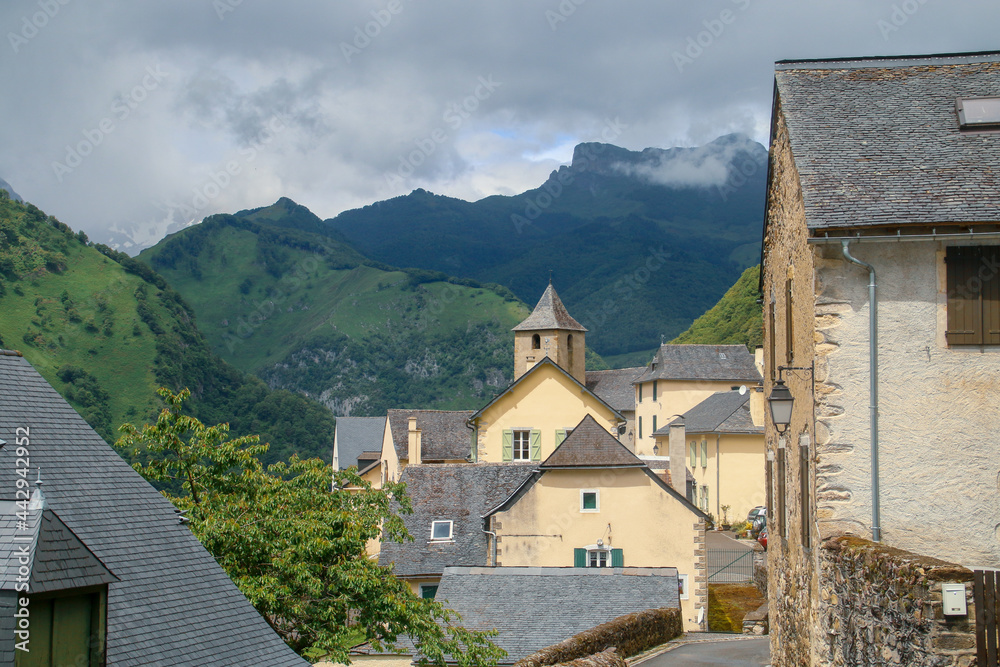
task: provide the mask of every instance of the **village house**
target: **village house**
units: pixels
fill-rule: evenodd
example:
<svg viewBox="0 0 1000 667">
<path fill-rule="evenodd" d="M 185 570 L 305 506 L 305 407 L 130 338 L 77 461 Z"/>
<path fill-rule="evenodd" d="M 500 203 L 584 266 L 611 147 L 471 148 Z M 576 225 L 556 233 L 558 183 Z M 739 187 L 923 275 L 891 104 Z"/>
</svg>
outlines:
<svg viewBox="0 0 1000 667">
<path fill-rule="evenodd" d="M 716 392 L 739 388 L 744 385 L 754 386 L 760 382 L 761 377 L 753 355 L 742 345 L 665 344 L 660 346 L 651 362 L 634 381 L 635 401 L 635 453 L 640 456 L 654 455 L 653 447 L 657 444 L 654 433 L 672 419 L 690 409 Z"/>
<path fill-rule="evenodd" d="M 762 387 L 755 386 L 751 389 L 744 388 L 715 393 L 655 432 L 656 448 L 659 453 L 669 452 L 667 464 L 672 456 L 687 460 L 694 482 L 689 497 L 701 510 L 714 516 L 717 522 L 735 522 L 745 519 L 750 510 L 765 504 L 765 484 L 764 401 Z M 670 448 L 671 433 L 681 447 L 675 454 Z M 650 467 L 657 468 L 656 462 L 646 460 Z"/>
<path fill-rule="evenodd" d="M 942 608 L 940 583 L 927 601 L 911 595 L 913 582 L 938 562 L 914 560 L 931 557 L 969 568 L 996 568 L 1000 558 L 997 416 L 1000 404 L 1000 53 L 777 62 L 761 280 L 765 328 L 765 391 L 780 419 L 769 418 L 766 427 L 769 525 L 769 583 L 772 660 L 775 665 L 861 664 L 859 655 L 879 655 L 882 664 L 970 664 L 964 586 L 953 609 Z M 849 596 L 841 588 L 852 584 L 841 567 L 853 549 L 872 554 L 856 577 L 897 570 L 895 562 L 919 562 L 912 574 L 871 586 L 862 579 Z M 923 609 L 890 616 L 907 599 Z M 945 634 L 925 642 L 936 622 L 946 626 Z M 923 624 L 903 636 L 908 618 Z M 926 644 L 931 658 L 914 657 Z M 893 590 L 890 598 L 863 597 Z"/>
<path fill-rule="evenodd" d="M 17 352 L 0 351 L 0 436 L 0 510 L 0 564 L 6 574 L 0 587 L 0 664 L 142 666 L 187 664 L 227 666 L 235 665 L 304 666 L 309 664 L 293 652 L 261 617 L 184 523 L 173 505 L 128 465 Z M 22 635 L 15 634 L 15 613 L 21 609 L 26 599 L 30 627 Z M 19 480 L 30 481 L 31 499 L 26 507 L 17 504 L 27 493 L 16 494 Z M 24 569 L 28 569 L 28 592 L 16 590 Z M 29 653 L 14 648 L 28 638 Z M 30 553 L 26 558 L 18 547 L 28 544 Z"/>
</svg>

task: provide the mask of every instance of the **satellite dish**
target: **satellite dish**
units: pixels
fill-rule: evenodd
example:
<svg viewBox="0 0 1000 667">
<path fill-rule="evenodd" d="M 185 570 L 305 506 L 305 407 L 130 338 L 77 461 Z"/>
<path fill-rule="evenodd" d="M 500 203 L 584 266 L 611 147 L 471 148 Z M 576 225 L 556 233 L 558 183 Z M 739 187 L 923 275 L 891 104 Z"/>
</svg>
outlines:
<svg viewBox="0 0 1000 667">
<path fill-rule="evenodd" d="M 748 389 L 746 385 L 741 385 L 738 391 L 740 395 L 744 395 L 747 393 Z"/>
</svg>

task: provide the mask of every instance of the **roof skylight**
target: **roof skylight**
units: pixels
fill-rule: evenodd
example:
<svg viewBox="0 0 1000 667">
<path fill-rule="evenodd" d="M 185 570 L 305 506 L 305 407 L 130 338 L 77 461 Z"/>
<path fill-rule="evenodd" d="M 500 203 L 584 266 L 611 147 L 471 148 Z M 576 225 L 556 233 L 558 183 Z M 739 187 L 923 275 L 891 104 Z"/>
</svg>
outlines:
<svg viewBox="0 0 1000 667">
<path fill-rule="evenodd" d="M 959 116 L 960 128 L 964 130 L 987 129 L 1000 129 L 1000 97 L 986 97 L 982 98 L 960 98 L 956 100 L 956 108 Z"/>
</svg>

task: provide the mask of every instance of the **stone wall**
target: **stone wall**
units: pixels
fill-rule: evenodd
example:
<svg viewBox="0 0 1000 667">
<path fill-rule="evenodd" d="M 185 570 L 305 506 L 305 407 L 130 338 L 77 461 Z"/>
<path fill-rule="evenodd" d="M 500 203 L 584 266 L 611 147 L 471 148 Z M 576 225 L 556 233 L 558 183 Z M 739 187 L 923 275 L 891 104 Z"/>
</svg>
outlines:
<svg viewBox="0 0 1000 667">
<path fill-rule="evenodd" d="M 680 610 L 676 608 L 663 608 L 643 611 L 625 615 L 578 634 L 564 641 L 541 650 L 515 663 L 515 667 L 539 667 L 562 664 L 582 658 L 592 658 L 612 647 L 617 648 L 617 654 L 623 657 L 635 655 L 649 648 L 667 642 L 683 633 Z M 579 663 L 573 662 L 569 664 L 606 665 L 620 664 L 613 662 L 601 662 Z"/>
<path fill-rule="evenodd" d="M 966 568 L 935 559 L 924 557 L 854 537 L 839 537 L 824 542 L 821 558 L 820 618 L 827 645 L 819 652 L 819 664 L 835 667 L 861 665 L 876 667 L 898 666 L 917 667 L 967 667 L 975 661 L 975 614 L 972 592 L 972 572 Z M 961 617 L 945 617 L 942 613 L 941 583 L 965 583 L 969 615 Z"/>
<path fill-rule="evenodd" d="M 553 667 L 627 667 L 627 662 L 617 654 L 616 650 L 612 648 L 597 654 L 563 663 L 560 663 Z"/>
</svg>

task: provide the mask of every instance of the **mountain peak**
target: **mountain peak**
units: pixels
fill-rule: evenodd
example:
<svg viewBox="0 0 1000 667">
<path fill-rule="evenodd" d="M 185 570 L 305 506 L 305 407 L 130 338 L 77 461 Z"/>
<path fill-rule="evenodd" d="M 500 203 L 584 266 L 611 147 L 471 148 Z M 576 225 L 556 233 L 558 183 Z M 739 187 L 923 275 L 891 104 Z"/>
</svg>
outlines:
<svg viewBox="0 0 1000 667">
<path fill-rule="evenodd" d="M 0 189 L 6 190 L 12 200 L 22 203 L 24 202 L 23 198 L 15 192 L 11 186 L 4 180 L 0 177 Z"/>
</svg>

